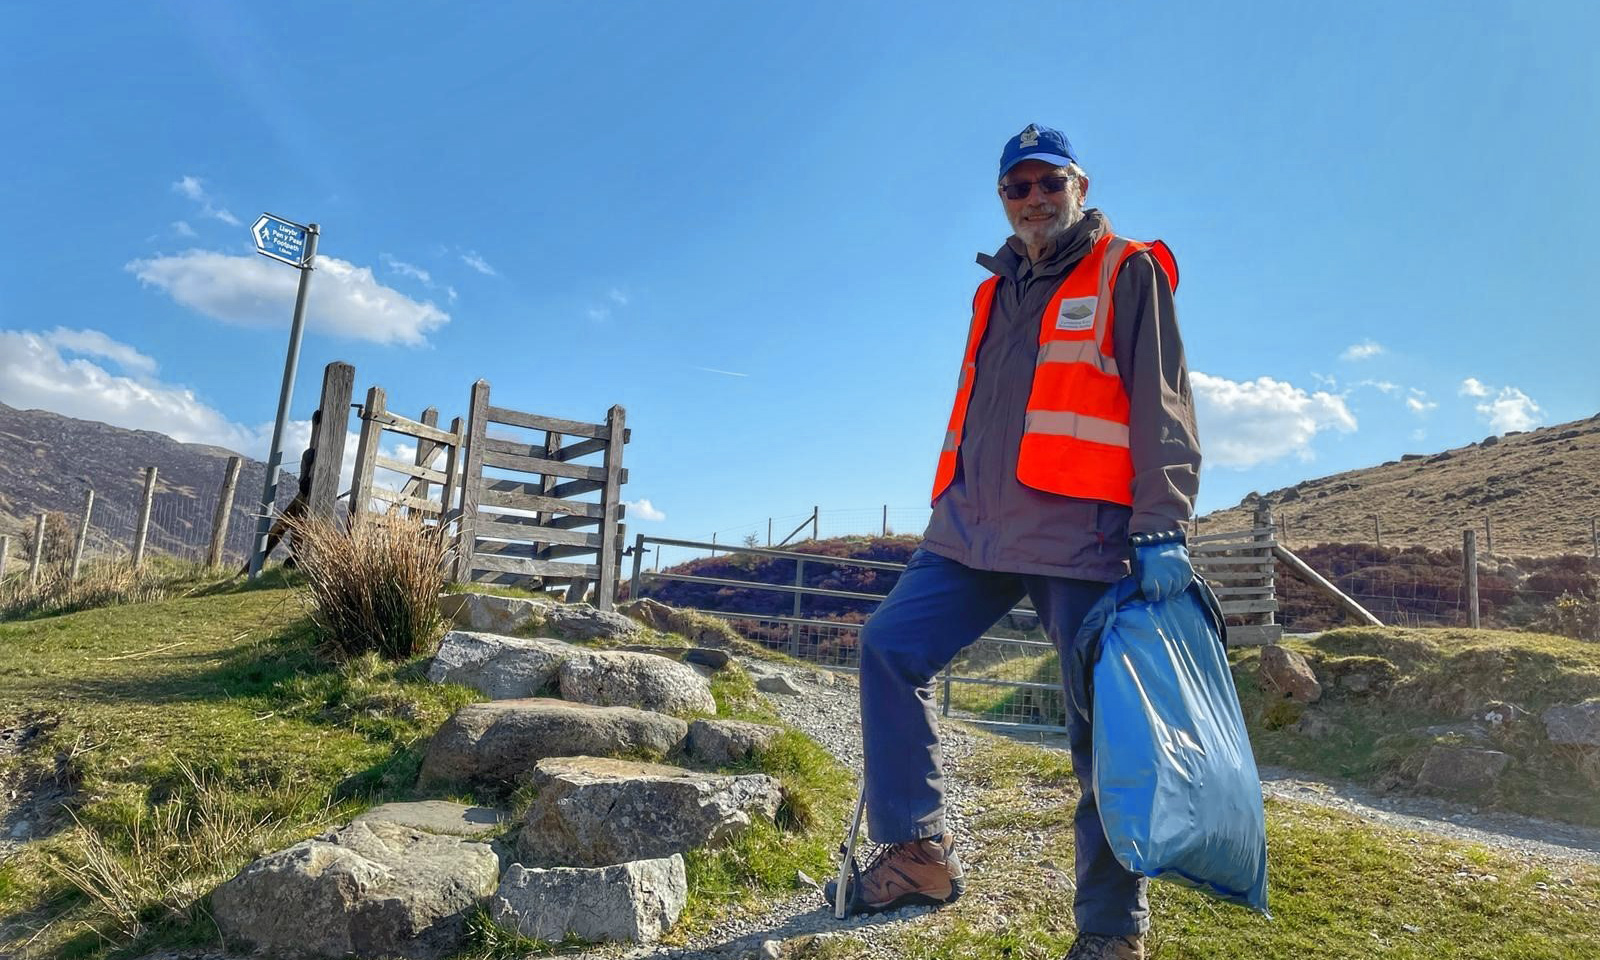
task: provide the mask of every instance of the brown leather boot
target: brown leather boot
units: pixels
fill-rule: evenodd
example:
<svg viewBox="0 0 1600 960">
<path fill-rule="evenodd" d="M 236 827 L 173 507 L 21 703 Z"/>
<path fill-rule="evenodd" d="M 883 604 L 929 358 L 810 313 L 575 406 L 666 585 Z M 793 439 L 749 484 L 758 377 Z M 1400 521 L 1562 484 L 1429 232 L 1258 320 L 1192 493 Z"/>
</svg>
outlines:
<svg viewBox="0 0 1600 960">
<path fill-rule="evenodd" d="M 881 846 L 863 870 L 846 885 L 847 915 L 878 913 L 912 905 L 940 905 L 954 902 L 965 890 L 964 868 L 954 851 L 953 838 L 947 832 L 941 841 L 927 839 Z M 829 880 L 823 890 L 829 907 L 834 904 L 836 883 Z"/>
<path fill-rule="evenodd" d="M 1086 933 L 1082 933 L 1076 939 L 1063 960 L 1145 960 L 1144 940 L 1143 936 L 1111 936 Z"/>
</svg>

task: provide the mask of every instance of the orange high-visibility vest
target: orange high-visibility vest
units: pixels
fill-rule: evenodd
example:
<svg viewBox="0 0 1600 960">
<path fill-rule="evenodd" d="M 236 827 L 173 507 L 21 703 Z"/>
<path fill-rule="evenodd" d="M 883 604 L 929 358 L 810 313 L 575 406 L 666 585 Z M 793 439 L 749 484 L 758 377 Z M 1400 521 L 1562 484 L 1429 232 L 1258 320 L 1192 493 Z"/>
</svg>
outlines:
<svg viewBox="0 0 1600 960">
<path fill-rule="evenodd" d="M 1046 305 L 1040 323 L 1039 346 L 1017 466 L 1017 481 L 1036 490 L 1132 506 L 1133 467 L 1129 446 L 1129 401 L 1115 362 L 1113 292 L 1120 268 L 1130 256 L 1148 249 L 1176 291 L 1178 271 L 1170 250 L 1160 241 L 1146 244 L 1108 234 L 1070 271 Z M 953 480 L 975 372 L 975 363 L 1000 277 L 985 280 L 975 294 L 972 319 L 954 405 L 936 472 L 932 498 L 935 502 Z"/>
</svg>

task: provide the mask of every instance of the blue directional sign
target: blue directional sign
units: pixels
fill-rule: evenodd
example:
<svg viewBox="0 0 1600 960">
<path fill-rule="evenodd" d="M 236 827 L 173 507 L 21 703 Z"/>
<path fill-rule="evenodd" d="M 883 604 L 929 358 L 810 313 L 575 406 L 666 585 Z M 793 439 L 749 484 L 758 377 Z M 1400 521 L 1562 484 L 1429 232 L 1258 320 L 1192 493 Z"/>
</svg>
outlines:
<svg viewBox="0 0 1600 960">
<path fill-rule="evenodd" d="M 257 253 L 299 267 L 305 266 L 305 259 L 308 227 L 268 214 L 264 214 L 253 224 L 252 233 Z"/>
</svg>

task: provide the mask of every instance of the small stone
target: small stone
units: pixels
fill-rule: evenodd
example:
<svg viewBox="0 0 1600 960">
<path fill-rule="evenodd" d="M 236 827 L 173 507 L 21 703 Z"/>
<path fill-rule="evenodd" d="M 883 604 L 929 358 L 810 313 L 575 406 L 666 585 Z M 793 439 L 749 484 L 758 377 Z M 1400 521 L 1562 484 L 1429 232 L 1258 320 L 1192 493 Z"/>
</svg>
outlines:
<svg viewBox="0 0 1600 960">
<path fill-rule="evenodd" d="M 1305 658 L 1298 653 L 1276 644 L 1269 644 L 1262 648 L 1260 656 L 1260 671 L 1262 679 L 1268 688 L 1302 704 L 1315 703 L 1321 696 L 1321 687 Z"/>
<path fill-rule="evenodd" d="M 1414 934 L 1421 932 L 1422 928 L 1419 926 L 1411 924 L 1405 924 L 1401 926 L 1405 932 Z"/>
<path fill-rule="evenodd" d="M 796 878 L 799 885 L 812 888 L 820 888 L 820 884 L 802 870 L 797 870 Z"/>
<path fill-rule="evenodd" d="M 763 692 L 776 693 L 786 695 L 800 695 L 803 691 L 787 676 L 780 673 L 763 677 L 756 682 L 757 689 Z"/>
<path fill-rule="evenodd" d="M 777 960 L 780 956 L 780 945 L 778 941 L 774 940 L 767 940 L 762 943 L 760 955 L 764 960 Z"/>
</svg>

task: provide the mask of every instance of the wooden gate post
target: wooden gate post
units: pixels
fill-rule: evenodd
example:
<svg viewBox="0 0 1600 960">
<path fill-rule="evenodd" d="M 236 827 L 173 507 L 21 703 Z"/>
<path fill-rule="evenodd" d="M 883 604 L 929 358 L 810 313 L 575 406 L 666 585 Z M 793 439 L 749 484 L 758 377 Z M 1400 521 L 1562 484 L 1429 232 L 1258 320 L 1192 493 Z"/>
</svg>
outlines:
<svg viewBox="0 0 1600 960">
<path fill-rule="evenodd" d="M 30 586 L 37 586 L 40 566 L 44 545 L 44 538 L 46 523 L 46 513 L 40 513 L 36 520 L 29 570 Z"/>
<path fill-rule="evenodd" d="M 10 536 L 0 535 L 0 584 L 3 584 L 9 548 Z"/>
<path fill-rule="evenodd" d="M 81 519 L 71 561 L 69 579 L 75 582 L 79 574 L 81 560 L 86 541 L 94 499 L 94 492 L 92 488 L 87 488 L 85 495 L 85 500 L 82 519 Z"/>
<path fill-rule="evenodd" d="M 1468 625 L 1475 629 L 1480 627 L 1479 589 L 1477 570 L 1476 537 L 1475 530 L 1463 530 L 1463 567 L 1465 600 L 1468 617 Z"/>
<path fill-rule="evenodd" d="M 462 482 L 462 502 L 456 551 L 455 582 L 465 582 L 470 579 L 476 544 L 475 526 L 480 489 L 490 392 L 490 383 L 480 378 L 471 388 L 466 436 L 466 451 Z"/>
<path fill-rule="evenodd" d="M 157 479 L 157 466 L 148 466 L 145 471 L 145 481 L 143 495 L 135 532 L 132 559 L 133 568 L 137 570 L 142 565 L 147 539 L 148 529 Z"/>
<path fill-rule="evenodd" d="M 620 405 L 614 405 L 608 409 L 606 422 L 608 431 L 603 460 L 605 475 L 601 496 L 602 512 L 599 547 L 596 605 L 600 610 L 609 610 L 614 607 L 619 565 L 619 548 L 617 534 L 621 516 L 620 491 L 623 455 L 626 437 L 625 430 L 625 409 Z"/>
<path fill-rule="evenodd" d="M 228 460 L 222 485 L 214 514 L 211 539 L 207 556 L 207 567 L 216 568 L 222 566 L 225 541 L 230 520 L 235 490 L 242 466 L 242 457 L 232 455 Z"/>
<path fill-rule="evenodd" d="M 312 448 L 315 452 L 307 510 L 307 517 L 330 519 L 334 518 L 338 492 L 338 486 L 347 434 L 353 389 L 354 367 L 347 363 L 335 361 L 326 365 L 319 404 L 320 420 L 311 437 Z"/>
<path fill-rule="evenodd" d="M 1254 517 L 1254 526 L 1258 531 L 1252 538 L 1260 544 L 1259 555 L 1266 565 L 1262 578 L 1258 583 L 1273 587 L 1272 594 L 1276 595 L 1273 570 L 1274 558 L 1272 547 L 1274 536 L 1274 523 L 1270 501 L 1263 498 L 1257 502 Z M 1275 611 L 1267 610 L 1259 614 L 1258 624 L 1263 625 L 1275 625 Z"/>
<path fill-rule="evenodd" d="M 349 501 L 349 508 L 352 528 L 369 509 L 377 455 L 383 427 L 377 416 L 386 412 L 386 393 L 382 388 L 374 386 L 369 389 L 362 411 L 355 466 Z"/>
</svg>

